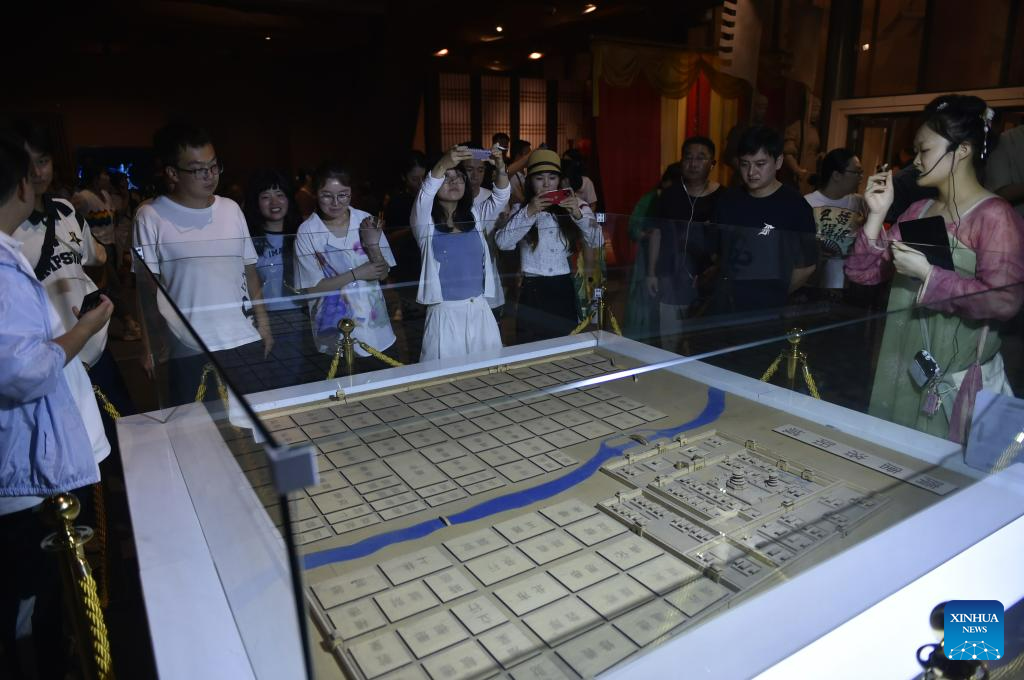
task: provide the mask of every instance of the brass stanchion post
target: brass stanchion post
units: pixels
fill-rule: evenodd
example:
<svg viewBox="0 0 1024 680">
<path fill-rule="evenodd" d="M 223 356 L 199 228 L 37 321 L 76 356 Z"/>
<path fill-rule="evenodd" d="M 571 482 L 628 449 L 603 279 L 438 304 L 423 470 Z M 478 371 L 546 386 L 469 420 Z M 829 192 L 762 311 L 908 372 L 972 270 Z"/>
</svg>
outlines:
<svg viewBox="0 0 1024 680">
<path fill-rule="evenodd" d="M 800 374 L 811 396 L 816 399 L 820 399 L 820 395 L 808 365 L 806 353 L 800 351 L 800 346 L 803 330 L 799 328 L 792 328 L 787 335 L 788 349 L 783 349 L 761 377 L 761 381 L 769 382 L 777 371 L 783 359 L 786 359 L 786 371 L 789 388 L 795 391 L 797 375 Z"/>
<path fill-rule="evenodd" d="M 66 613 L 71 622 L 76 648 L 84 675 L 91 680 L 110 680 L 114 678 L 106 627 L 95 584 L 82 547 L 92 536 L 91 528 L 72 525 L 80 511 L 79 501 L 73 494 L 65 493 L 49 497 L 44 501 L 42 510 L 44 517 L 57 530 L 42 542 L 43 549 L 56 554 L 63 584 Z"/>
<path fill-rule="evenodd" d="M 787 379 L 790 389 L 796 389 L 796 379 L 797 373 L 802 356 L 799 348 L 800 346 L 802 329 L 796 328 L 790 330 L 787 336 L 787 340 L 790 346 L 789 350 L 786 354 L 787 366 Z"/>
<path fill-rule="evenodd" d="M 354 371 L 354 365 L 355 351 L 354 342 L 351 335 L 356 326 L 353 320 L 348 318 L 344 318 L 339 321 L 338 328 L 343 337 L 342 342 L 342 350 L 344 354 L 346 371 L 348 375 L 352 375 Z"/>
</svg>

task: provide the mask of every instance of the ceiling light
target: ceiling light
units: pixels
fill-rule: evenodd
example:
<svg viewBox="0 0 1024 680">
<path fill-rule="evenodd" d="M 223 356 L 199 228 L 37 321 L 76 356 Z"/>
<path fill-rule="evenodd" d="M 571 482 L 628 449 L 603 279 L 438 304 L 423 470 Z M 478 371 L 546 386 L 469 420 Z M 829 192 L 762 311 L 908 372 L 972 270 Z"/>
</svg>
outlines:
<svg viewBox="0 0 1024 680">
<path fill-rule="evenodd" d="M 265 41 L 269 41 L 271 40 L 271 36 L 267 35 L 269 36 L 265 36 Z"/>
<path fill-rule="evenodd" d="M 587 14 L 596 11 L 597 7 L 595 4 L 586 4 L 583 9 L 583 14 Z"/>
<path fill-rule="evenodd" d="M 433 53 L 433 56 L 438 57 L 443 57 L 449 54 L 449 50 L 446 48 L 442 48 Z"/>
<path fill-rule="evenodd" d="M 501 25 L 497 25 L 499 26 L 496 26 L 495 31 L 499 33 L 503 32 L 503 28 Z"/>
<path fill-rule="evenodd" d="M 531 52 L 528 56 L 529 59 L 534 60 L 538 60 L 542 58 L 543 54 L 539 52 Z"/>
<path fill-rule="evenodd" d="M 861 45 L 861 50 L 865 52 L 870 50 L 870 43 L 865 43 Z"/>
</svg>

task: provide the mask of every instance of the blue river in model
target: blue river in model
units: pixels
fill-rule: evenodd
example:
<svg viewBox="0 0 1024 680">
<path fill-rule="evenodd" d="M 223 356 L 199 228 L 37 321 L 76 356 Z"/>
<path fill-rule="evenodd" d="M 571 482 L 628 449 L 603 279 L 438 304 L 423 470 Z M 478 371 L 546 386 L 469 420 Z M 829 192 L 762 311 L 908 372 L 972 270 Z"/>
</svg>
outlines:
<svg viewBox="0 0 1024 680">
<path fill-rule="evenodd" d="M 509 510 L 527 506 L 552 497 L 586 480 L 598 470 L 603 463 L 613 457 L 622 455 L 626 450 L 642 445 L 634 440 L 627 440 L 613 447 L 606 442 L 625 438 L 621 433 L 603 441 L 595 455 L 572 471 L 560 477 L 533 487 L 513 492 L 490 499 L 447 518 L 451 525 L 470 522 Z M 448 526 L 441 519 L 435 518 L 412 526 L 368 537 L 355 543 L 306 555 L 303 559 L 305 569 L 311 569 L 331 564 L 365 557 L 390 545 L 423 537 Z M 702 412 L 693 420 L 674 427 L 658 430 L 640 430 L 635 432 L 652 441 L 659 438 L 671 438 L 685 431 L 712 423 L 720 417 L 725 408 L 725 393 L 709 386 L 707 393 L 707 402 Z"/>
</svg>

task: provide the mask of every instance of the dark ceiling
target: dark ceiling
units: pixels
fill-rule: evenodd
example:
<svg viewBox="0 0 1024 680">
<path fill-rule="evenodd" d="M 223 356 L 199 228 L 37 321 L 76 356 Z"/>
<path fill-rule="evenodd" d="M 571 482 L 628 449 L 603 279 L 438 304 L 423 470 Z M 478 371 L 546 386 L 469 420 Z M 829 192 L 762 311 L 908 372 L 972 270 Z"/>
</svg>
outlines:
<svg viewBox="0 0 1024 680">
<path fill-rule="evenodd" d="M 510 3 L 422 0 L 415 2 L 356 0 L 224 0 L 204 2 L 144 0 L 137 2 L 68 3 L 57 9 L 49 3 L 20 3 L 12 13 L 23 21 L 5 21 L 3 51 L 33 52 L 37 58 L 60 63 L 93 56 L 116 56 L 155 64 L 174 63 L 183 58 L 202 65 L 203 60 L 293 61 L 333 54 L 344 54 L 349 68 L 363 59 L 378 59 L 387 52 L 406 59 L 427 58 L 442 47 L 449 50 L 447 69 L 516 71 L 533 67 L 526 55 L 537 50 L 547 55 L 586 52 L 592 35 L 684 45 L 690 28 L 711 23 L 711 9 L 722 0 L 598 0 L 595 12 L 582 12 L 587 3 L 563 0 L 520 0 Z M 22 28 L 43 26 L 45 36 Z M 50 49 L 40 50 L 42 38 Z"/>
</svg>

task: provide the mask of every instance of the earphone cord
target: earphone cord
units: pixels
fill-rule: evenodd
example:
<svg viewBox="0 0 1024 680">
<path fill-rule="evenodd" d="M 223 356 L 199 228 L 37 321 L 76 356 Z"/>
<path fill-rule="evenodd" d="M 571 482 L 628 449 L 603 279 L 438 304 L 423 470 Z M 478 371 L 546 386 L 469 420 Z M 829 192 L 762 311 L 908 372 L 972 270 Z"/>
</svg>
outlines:
<svg viewBox="0 0 1024 680">
<path fill-rule="evenodd" d="M 954 227 L 954 237 L 951 251 L 955 251 L 959 243 L 958 233 L 962 220 L 956 201 L 955 174 L 954 175 L 955 155 L 950 167 L 950 187 L 951 185 L 950 198 L 953 209 L 953 214 L 955 214 Z M 954 351 L 948 363 L 950 371 L 959 352 L 958 339 L 958 334 L 963 322 L 963 317 L 958 315 L 958 322 L 953 334 Z"/>
<path fill-rule="evenodd" d="M 706 180 L 698 195 L 692 198 L 687 188 L 684 180 L 682 183 L 687 199 L 691 209 L 687 224 L 684 238 L 683 257 L 683 267 L 686 268 L 686 258 L 688 250 L 688 240 L 689 234 L 695 214 L 695 206 L 701 196 L 707 188 L 710 180 Z M 686 272 L 692 284 L 695 281 L 696 277 L 687 270 Z"/>
</svg>

